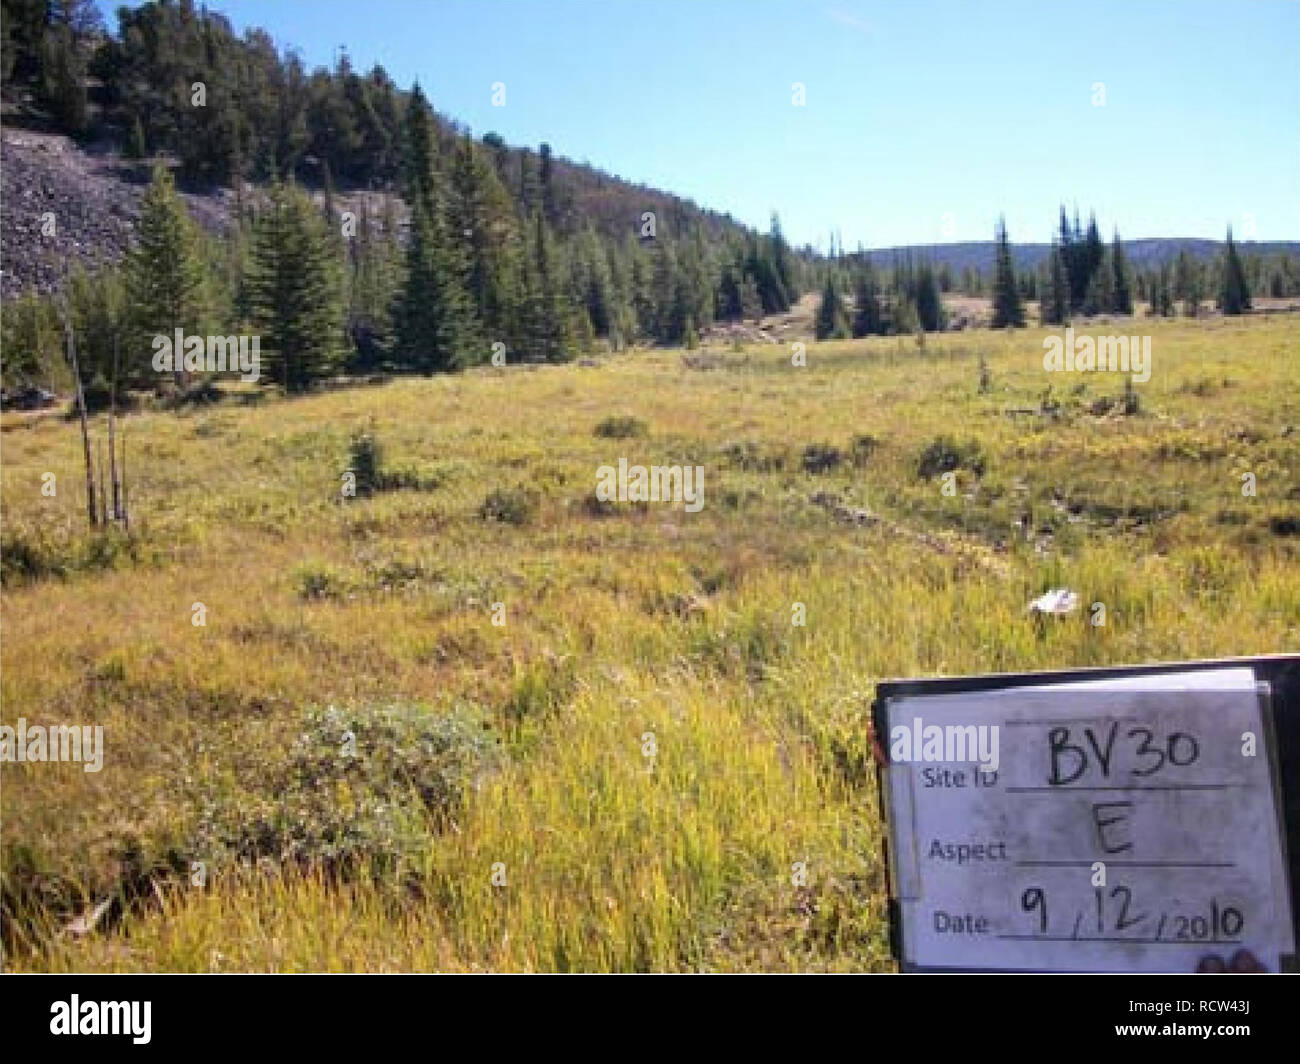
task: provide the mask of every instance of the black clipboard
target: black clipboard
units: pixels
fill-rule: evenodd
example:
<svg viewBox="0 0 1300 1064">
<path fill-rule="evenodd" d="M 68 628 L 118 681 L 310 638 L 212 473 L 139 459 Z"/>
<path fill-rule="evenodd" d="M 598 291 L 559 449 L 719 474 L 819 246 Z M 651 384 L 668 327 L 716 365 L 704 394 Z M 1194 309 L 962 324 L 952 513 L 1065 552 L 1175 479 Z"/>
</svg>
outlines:
<svg viewBox="0 0 1300 1064">
<path fill-rule="evenodd" d="M 1118 679 L 1202 670 L 1251 668 L 1264 698 L 1265 746 L 1275 765 L 1275 803 L 1281 817 L 1280 833 L 1293 925 L 1300 916 L 1300 654 L 1273 655 L 1110 667 L 1094 667 L 1024 673 L 982 674 L 973 676 L 886 680 L 878 683 L 870 717 L 881 750 L 889 757 L 884 707 L 890 700 L 910 696 L 964 693 L 1060 683 Z M 904 963 L 903 923 L 890 863 L 888 823 L 884 825 L 881 842 L 888 892 L 889 949 L 903 972 L 937 972 L 957 969 L 911 966 Z M 888 807 L 884 772 L 877 771 L 878 808 L 884 813 Z M 1295 953 L 1280 958 L 1283 972 L 1300 971 Z"/>
</svg>

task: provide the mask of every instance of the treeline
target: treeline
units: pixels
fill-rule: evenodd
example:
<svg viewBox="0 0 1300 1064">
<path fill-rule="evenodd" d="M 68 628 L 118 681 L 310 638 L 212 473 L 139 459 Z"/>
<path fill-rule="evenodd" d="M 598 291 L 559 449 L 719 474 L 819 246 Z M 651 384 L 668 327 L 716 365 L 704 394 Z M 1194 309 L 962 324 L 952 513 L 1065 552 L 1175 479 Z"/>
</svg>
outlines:
<svg viewBox="0 0 1300 1064">
<path fill-rule="evenodd" d="M 157 163 L 137 227 L 138 243 L 120 267 L 71 274 L 60 296 L 23 296 L 4 314 L 5 383 L 63 380 L 61 314 L 67 314 L 92 394 L 159 384 L 151 339 L 181 329 L 188 335 L 260 335 L 264 380 L 297 392 L 337 373 L 450 371 L 485 362 L 559 362 L 603 342 L 614 350 L 638 340 L 692 344 L 711 321 L 786 310 L 799 293 L 802 265 L 786 244 L 775 216 L 771 233 L 708 239 L 702 226 L 680 237 L 665 233 L 648 211 L 618 240 L 602 237 L 589 225 L 562 239 L 546 215 L 554 194 L 542 170 L 538 206 L 525 215 L 506 190 L 488 147 L 465 134 L 448 144 L 438 136 L 433 110 L 417 85 L 403 111 L 401 197 L 356 194 L 345 212 L 331 183 L 315 198 L 294 181 L 273 180 L 266 194 L 241 195 L 225 240 L 205 236 L 187 214 L 167 167 Z"/>
<path fill-rule="evenodd" d="M 1003 222 L 999 224 L 997 253 L 992 287 L 994 328 L 1024 325 L 1024 301 L 1037 299 L 1041 325 L 1061 325 L 1075 317 L 1103 314 L 1133 315 L 1136 301 L 1145 301 L 1152 316 L 1173 316 L 1176 302 L 1181 302 L 1184 314 L 1196 317 L 1206 299 L 1213 299 L 1220 312 L 1234 316 L 1252 309 L 1250 272 L 1228 229 L 1223 252 L 1212 262 L 1204 263 L 1181 251 L 1176 261 L 1159 268 L 1136 271 L 1130 267 L 1118 231 L 1114 232 L 1109 246 L 1103 242 L 1093 215 L 1084 231 L 1076 211 L 1072 226 L 1061 206 L 1058 230 L 1045 266 L 1037 271 L 1019 273 L 1015 270 Z M 1281 267 L 1290 269 L 1289 257 L 1281 256 Z"/>
<path fill-rule="evenodd" d="M 941 297 L 947 275 L 927 262 L 918 263 L 909 255 L 902 256 L 889 271 L 878 269 L 867 255 L 860 252 L 854 255 L 833 257 L 825 269 L 821 289 L 821 299 L 815 321 L 816 339 L 840 339 L 873 335 L 891 335 L 940 330 L 945 327 L 947 316 Z M 847 298 L 851 293 L 851 306 Z"/>
<path fill-rule="evenodd" d="M 814 326 L 818 340 L 939 331 L 949 318 L 941 296 L 946 292 L 992 297 L 994 328 L 1026 325 L 1026 303 L 1038 301 L 1040 325 L 1063 324 L 1075 317 L 1104 314 L 1132 315 L 1138 302 L 1145 302 L 1152 316 L 1174 316 L 1180 306 L 1182 314 L 1196 317 L 1210 299 L 1223 314 L 1233 315 L 1252 310 L 1252 296 L 1288 297 L 1300 294 L 1300 271 L 1288 254 L 1267 258 L 1240 254 L 1229 227 L 1223 252 L 1209 263 L 1180 250 L 1177 260 L 1157 268 L 1133 269 L 1117 230 L 1108 245 L 1102 239 L 1094 217 L 1082 229 L 1077 213 L 1071 225 L 1062 206 L 1058 231 L 1045 264 L 1036 269 L 1017 269 L 1003 221 L 995 229 L 995 262 L 988 282 L 980 271 L 967 267 L 955 282 L 950 268 L 903 255 L 888 270 L 875 265 L 868 254 L 836 255 L 814 268 L 822 294 Z"/>
<path fill-rule="evenodd" d="M 118 39 L 102 34 L 83 5 L 2 0 L 28 17 L 6 27 L 5 64 L 16 79 L 42 83 L 50 36 L 73 42 L 75 54 L 101 82 L 101 123 L 123 131 L 131 154 L 167 152 L 180 178 L 234 182 L 238 201 L 224 240 L 208 239 L 189 221 L 166 167 L 158 164 L 139 224 L 139 246 L 120 267 L 72 275 L 63 291 L 87 375 L 135 386 L 151 382 L 149 339 L 181 328 L 190 334 L 260 334 L 269 378 L 295 391 L 337 372 L 429 372 L 452 370 L 502 356 L 506 361 L 565 361 L 601 340 L 616 350 L 638 341 L 693 344 L 708 324 L 786 310 L 801 293 L 806 260 L 787 245 L 775 214 L 765 236 L 661 194 L 650 194 L 554 158 L 549 148 L 514 150 L 493 134 L 479 141 L 439 118 L 418 85 L 400 93 L 379 67 L 360 78 L 340 59 L 337 70 L 303 76 L 295 56 L 280 58 L 260 30 L 235 39 L 225 19 L 183 4 L 158 3 L 121 11 Z M 59 314 L 52 298 L 27 295 L 7 308 L 5 382 L 61 379 Z M 264 179 L 268 194 L 247 194 L 244 177 Z M 194 83 L 204 87 L 204 105 L 193 103 Z M 342 188 L 352 189 L 347 212 L 339 206 Z"/>
<path fill-rule="evenodd" d="M 1200 290 L 1210 299 L 1218 289 L 1223 260 L 1221 256 L 1209 258 L 1183 248 L 1173 261 L 1155 265 L 1125 265 L 1130 272 L 1134 298 L 1148 302 L 1163 282 L 1178 292 Z M 1300 260 L 1287 252 L 1258 253 L 1237 248 L 1248 291 L 1256 298 L 1286 298 L 1300 296 Z M 940 292 L 987 297 L 992 295 L 997 268 L 982 270 L 970 265 L 955 270 L 948 262 L 939 262 L 933 267 Z M 1015 266 L 1015 274 L 1022 301 L 1038 300 L 1049 292 L 1054 265 L 1049 255 L 1046 261 L 1034 267 Z M 1054 246 L 1062 247 L 1059 237 Z M 1184 295 L 1174 297 L 1181 301 Z"/>
<path fill-rule="evenodd" d="M 107 33 L 92 0 L 0 0 L 3 11 L 3 83 L 14 120 L 44 119 L 69 136 L 113 140 L 128 154 L 143 158 L 161 154 L 176 160 L 178 180 L 192 185 L 231 186 L 239 177 L 256 183 L 294 179 L 307 186 L 391 190 L 402 184 L 405 113 L 411 93 L 398 88 L 380 64 L 365 72 L 354 70 L 344 50 L 331 69 L 320 67 L 308 72 L 293 51 L 279 52 L 266 32 L 252 28 L 237 38 L 226 18 L 184 0 L 118 9 L 118 34 Z M 490 132 L 482 140 L 501 181 L 524 217 L 541 208 L 549 225 L 564 239 L 590 224 L 603 236 L 623 237 L 630 217 L 651 210 L 664 230 L 681 235 L 700 225 L 710 240 L 743 234 L 744 228 L 728 217 L 554 156 L 549 145 L 512 147 Z M 439 116 L 434 119 L 440 151 L 448 154 L 465 129 Z M 45 111 L 35 116 L 28 102 Z"/>
<path fill-rule="evenodd" d="M 9 88 L 30 87 L 68 135 L 114 136 L 129 154 L 139 157 L 165 152 L 177 158 L 181 178 L 227 185 L 240 176 L 256 181 L 317 177 L 322 168 L 332 169 L 335 179 L 383 188 L 399 178 L 402 93 L 378 64 L 367 75 L 355 72 L 343 53 L 333 70 L 306 71 L 296 54 L 281 55 L 267 32 L 252 28 L 240 39 L 224 16 L 196 8 L 191 1 L 150 3 L 118 10 L 118 35 L 108 35 L 92 0 L 4 0 L 3 77 Z"/>
<path fill-rule="evenodd" d="M 993 294 L 996 325 L 1021 325 L 1026 302 L 1037 301 L 1047 324 L 1090 313 L 1129 313 L 1139 300 L 1168 315 L 1180 301 L 1189 314 L 1213 297 L 1227 314 L 1249 309 L 1252 295 L 1300 294 L 1300 271 L 1290 258 L 1240 256 L 1230 238 L 1223 255 L 1208 264 L 1185 254 L 1163 269 L 1131 269 L 1117 232 L 1106 245 L 1094 222 L 1068 224 L 1063 208 L 1051 256 L 1039 269 L 1017 270 L 1003 231 L 990 277 L 903 255 L 885 268 L 863 252 L 818 258 L 788 246 L 776 215 L 764 235 L 688 203 L 555 158 L 549 146 L 514 149 L 493 133 L 480 140 L 438 116 L 419 87 L 400 91 L 380 66 L 360 75 L 341 54 L 333 70 L 306 71 L 293 53 L 280 54 L 260 29 L 235 37 L 227 20 L 183 0 L 119 10 L 119 34 L 108 35 L 91 0 L 3 0 L 2 59 L 6 100 L 39 106 L 64 133 L 115 136 L 128 154 L 155 158 L 155 173 L 138 227 L 139 245 L 119 267 L 70 275 L 61 295 L 91 389 L 157 384 L 149 342 L 154 335 L 260 335 L 265 378 L 297 391 L 338 372 L 439 372 L 492 360 L 550 362 L 570 359 L 600 341 L 615 351 L 638 341 L 693 345 L 709 324 L 786 311 L 808 287 L 822 290 L 815 332 L 822 338 L 938 331 L 946 326 L 943 293 Z M 53 298 L 28 295 L 6 306 L 4 383 L 65 382 L 61 317 Z M 175 193 L 171 170 L 183 181 L 233 185 L 237 200 L 224 239 L 209 238 L 194 227 Z"/>
<path fill-rule="evenodd" d="M 0 82 L 8 88 L 21 85 L 30 92 L 37 106 L 46 110 L 58 128 L 73 135 L 85 132 L 90 124 L 87 81 L 90 58 L 104 41 L 103 22 L 93 0 L 1 0 L 0 5 Z"/>
</svg>

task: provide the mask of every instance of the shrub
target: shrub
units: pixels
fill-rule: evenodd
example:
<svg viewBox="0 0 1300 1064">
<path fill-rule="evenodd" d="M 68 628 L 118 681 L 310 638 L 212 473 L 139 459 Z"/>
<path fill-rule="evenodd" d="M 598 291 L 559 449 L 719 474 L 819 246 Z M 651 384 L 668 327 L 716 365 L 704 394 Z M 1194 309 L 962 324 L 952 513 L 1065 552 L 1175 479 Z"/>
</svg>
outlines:
<svg viewBox="0 0 1300 1064">
<path fill-rule="evenodd" d="M 1134 389 L 1131 379 L 1126 380 L 1124 395 L 1118 398 L 1103 396 L 1093 401 L 1088 408 L 1090 413 L 1095 416 L 1103 416 L 1117 412 L 1121 413 L 1126 416 L 1135 416 L 1141 413 L 1140 398 Z"/>
<path fill-rule="evenodd" d="M 344 573 L 335 567 L 318 563 L 308 562 L 300 565 L 293 571 L 293 583 L 300 597 L 307 599 L 338 599 L 344 597 L 350 589 L 351 584 Z"/>
<path fill-rule="evenodd" d="M 1291 537 L 1300 536 L 1300 515 L 1282 515 L 1270 517 L 1269 522 L 1269 529 L 1273 535 L 1281 537 Z"/>
<path fill-rule="evenodd" d="M 562 707 L 571 695 L 576 684 L 576 675 L 572 659 L 568 656 L 560 657 L 549 653 L 517 670 L 513 689 L 503 708 L 506 717 L 516 722 L 549 714 Z"/>
<path fill-rule="evenodd" d="M 382 447 L 372 431 L 363 431 L 353 436 L 350 447 L 349 468 L 356 478 L 355 489 L 359 497 L 368 497 L 382 488 L 382 466 L 383 462 Z"/>
<path fill-rule="evenodd" d="M 497 763 L 499 741 L 478 714 L 465 705 L 443 714 L 419 704 L 393 702 L 352 707 L 311 708 L 304 713 L 300 734 L 283 763 L 242 783 L 246 790 L 206 794 L 190 850 L 220 863 L 266 859 L 318 868 L 345 876 L 364 871 L 388 873 L 404 862 L 418 858 L 428 847 L 428 831 L 442 828 L 459 809 L 477 778 Z"/>
<path fill-rule="evenodd" d="M 809 444 L 804 448 L 802 456 L 802 465 L 805 472 L 816 475 L 830 471 L 839 466 L 843 459 L 843 455 L 838 449 L 828 444 Z"/>
<path fill-rule="evenodd" d="M 613 501 L 599 498 L 594 490 L 583 497 L 581 501 L 581 506 L 584 512 L 590 516 L 600 518 L 612 516 L 618 512 L 618 505 Z"/>
<path fill-rule="evenodd" d="M 0 540 L 0 586 L 6 587 L 29 582 L 49 576 L 64 576 L 68 569 L 68 563 L 37 529 L 30 535 L 23 532 L 11 532 L 6 530 Z"/>
<path fill-rule="evenodd" d="M 641 420 L 631 415 L 616 415 L 607 417 L 597 424 L 593 433 L 598 437 L 620 439 L 645 436 L 647 432 L 647 425 Z"/>
<path fill-rule="evenodd" d="M 758 442 L 752 440 L 732 441 L 720 448 L 720 454 L 729 466 L 747 471 L 769 472 L 784 470 L 787 456 L 779 452 L 764 454 Z"/>
<path fill-rule="evenodd" d="M 49 578 L 65 578 L 76 572 L 91 572 L 114 568 L 122 561 L 139 562 L 142 552 L 139 542 L 118 527 L 101 528 L 70 539 L 63 538 L 42 527 L 13 526 L 6 529 L 0 537 L 0 587 L 18 586 Z"/>
<path fill-rule="evenodd" d="M 755 682 L 762 681 L 771 669 L 787 652 L 788 628 L 769 615 L 757 612 L 747 612 L 729 618 L 722 627 L 700 627 L 690 638 L 691 656 L 724 675 L 742 675 Z"/>
<path fill-rule="evenodd" d="M 870 458 L 879 446 L 880 442 L 877 438 L 869 434 L 858 434 L 853 437 L 850 448 L 850 457 L 854 466 L 860 468 L 868 464 Z"/>
<path fill-rule="evenodd" d="M 165 409 L 176 410 L 188 407 L 213 405 L 222 401 L 225 397 L 225 392 L 211 379 L 205 378 L 169 395 L 162 404 Z"/>
<path fill-rule="evenodd" d="M 1123 409 L 1126 416 L 1134 416 L 1140 413 L 1140 401 L 1138 396 L 1133 387 L 1133 382 L 1131 376 L 1125 380 L 1125 390 L 1123 402 Z"/>
<path fill-rule="evenodd" d="M 447 467 L 425 471 L 410 465 L 382 471 L 377 486 L 378 490 L 398 490 L 433 491 L 443 486 L 449 476 Z"/>
<path fill-rule="evenodd" d="M 101 377 L 97 377 L 83 385 L 82 393 L 87 413 L 93 414 L 109 410 L 111 403 L 112 389 Z M 77 417 L 79 413 L 75 396 L 69 404 L 68 417 Z"/>
<path fill-rule="evenodd" d="M 644 500 L 618 501 L 600 498 L 594 489 L 581 498 L 579 504 L 584 513 L 594 518 L 605 518 L 619 515 L 644 514 L 649 511 L 650 503 Z"/>
<path fill-rule="evenodd" d="M 986 459 L 980 444 L 973 440 L 963 445 L 946 435 L 935 438 L 922 452 L 918 461 L 918 474 L 921 478 L 930 479 L 940 474 L 964 468 L 979 476 L 983 476 L 986 466 Z"/>
<path fill-rule="evenodd" d="M 533 517 L 537 508 L 537 499 L 535 494 L 521 487 L 507 489 L 495 489 L 487 495 L 479 510 L 479 516 L 485 520 L 493 520 L 517 526 L 526 525 Z"/>
<path fill-rule="evenodd" d="M 88 415 L 111 411 L 113 405 L 113 391 L 111 386 L 102 376 L 97 376 L 89 382 L 83 385 L 82 392 Z M 119 413 L 135 409 L 138 405 L 137 399 L 124 389 L 119 388 L 116 398 L 116 408 Z M 70 419 L 79 418 L 79 413 L 75 393 L 67 406 L 66 417 Z"/>
</svg>

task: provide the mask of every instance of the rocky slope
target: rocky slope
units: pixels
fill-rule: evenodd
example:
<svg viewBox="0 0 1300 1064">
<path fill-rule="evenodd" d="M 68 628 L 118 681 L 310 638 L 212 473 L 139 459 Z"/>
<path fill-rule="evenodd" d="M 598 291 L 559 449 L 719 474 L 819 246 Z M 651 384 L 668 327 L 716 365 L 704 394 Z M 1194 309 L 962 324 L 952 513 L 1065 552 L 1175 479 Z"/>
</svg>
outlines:
<svg viewBox="0 0 1300 1064">
<path fill-rule="evenodd" d="M 105 152 L 81 150 L 64 136 L 18 129 L 4 129 L 0 131 L 0 292 L 7 298 L 33 287 L 44 292 L 56 288 L 63 273 L 79 262 L 91 268 L 96 263 L 118 261 L 132 244 L 139 207 L 148 179 L 148 167 Z M 182 194 L 194 218 L 208 231 L 219 232 L 224 228 L 232 192 L 209 195 Z"/>
</svg>

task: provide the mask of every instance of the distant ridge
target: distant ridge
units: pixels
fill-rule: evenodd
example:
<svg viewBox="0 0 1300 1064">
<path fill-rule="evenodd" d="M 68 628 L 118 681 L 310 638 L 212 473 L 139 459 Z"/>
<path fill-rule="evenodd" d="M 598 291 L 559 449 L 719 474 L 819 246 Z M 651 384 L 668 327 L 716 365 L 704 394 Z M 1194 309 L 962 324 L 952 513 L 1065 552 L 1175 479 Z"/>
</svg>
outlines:
<svg viewBox="0 0 1300 1064">
<path fill-rule="evenodd" d="M 874 265 L 889 265 L 894 259 L 909 255 L 918 260 L 927 260 L 938 266 L 946 264 L 955 273 L 971 267 L 986 272 L 993 268 L 996 244 L 992 240 L 942 244 L 901 246 L 881 249 L 869 249 L 866 253 Z M 1182 249 L 1198 260 L 1210 260 L 1223 251 L 1223 241 L 1194 238 L 1151 238 L 1128 240 L 1121 236 L 1125 254 L 1132 267 L 1142 269 L 1162 266 L 1175 260 Z M 1268 256 L 1286 253 L 1300 258 L 1300 241 L 1246 241 L 1234 239 L 1239 251 L 1245 254 Z M 1034 269 L 1046 262 L 1052 247 L 1048 243 L 1011 244 L 1016 269 Z"/>
</svg>

